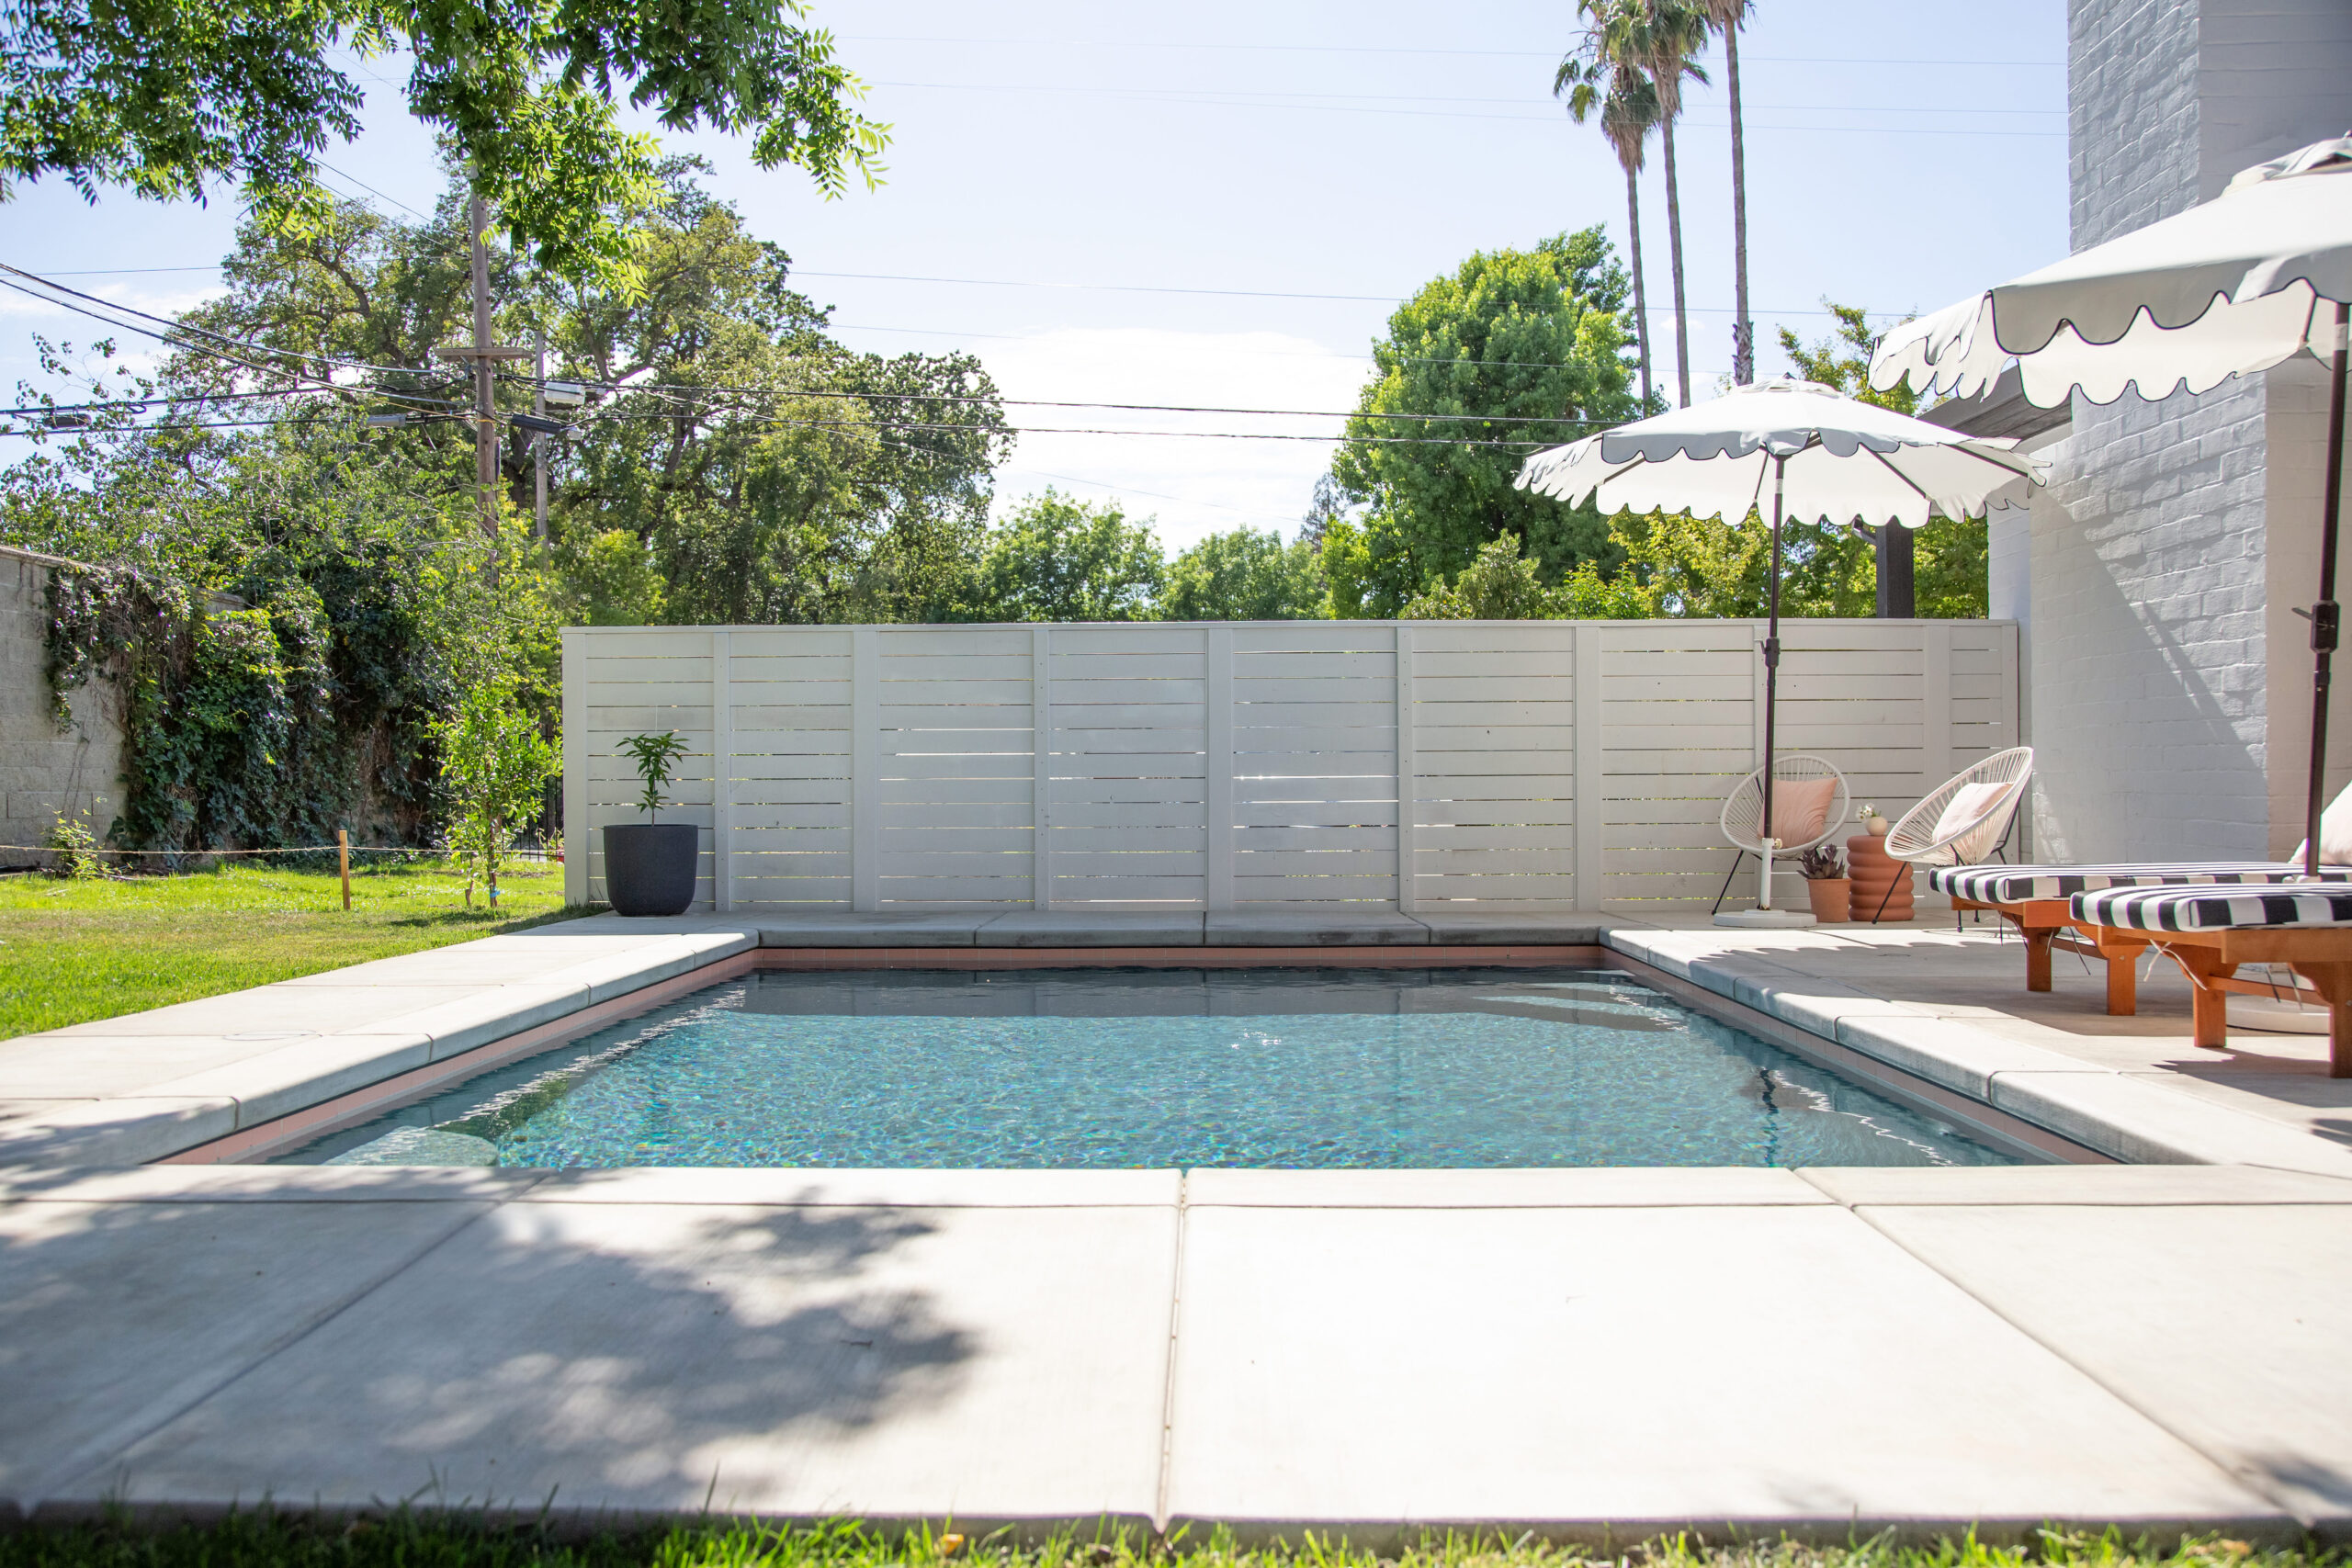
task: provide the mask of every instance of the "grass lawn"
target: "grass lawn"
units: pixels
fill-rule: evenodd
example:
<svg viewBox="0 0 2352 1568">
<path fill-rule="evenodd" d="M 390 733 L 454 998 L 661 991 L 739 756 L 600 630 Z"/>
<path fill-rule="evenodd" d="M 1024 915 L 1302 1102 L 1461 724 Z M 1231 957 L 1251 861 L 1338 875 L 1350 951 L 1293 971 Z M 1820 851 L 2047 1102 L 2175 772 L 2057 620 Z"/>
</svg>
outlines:
<svg viewBox="0 0 2352 1568">
<path fill-rule="evenodd" d="M 148 1531 L 117 1523 L 67 1527 L 22 1527 L 0 1534 L 0 1568 L 933 1568 L 971 1562 L 975 1568 L 2343 1568 L 2344 1554 L 2327 1550 L 2252 1550 L 2244 1542 L 2211 1539 L 2154 1545 L 2116 1533 L 2041 1531 L 2030 1547 L 2001 1549 L 1966 1539 L 1926 1548 L 1897 1548 L 1878 1540 L 1822 1549 L 1773 1540 L 1717 1546 L 1683 1535 L 1597 1551 L 1454 1533 L 1383 1553 L 1348 1547 L 1341 1539 L 1307 1536 L 1295 1544 L 1245 1551 L 1221 1536 L 1194 1531 L 1167 1541 L 1107 1529 L 1023 1549 L 995 1537 L 872 1533 L 851 1522 L 790 1529 L 718 1525 L 581 1540 L 553 1538 L 532 1529 L 495 1529 L 398 1515 L 315 1522 L 260 1514 Z"/>
<path fill-rule="evenodd" d="M 502 879 L 502 907 L 493 916 L 477 887 L 472 910 L 464 907 L 463 884 L 442 862 L 353 871 L 353 908 L 345 914 L 334 871 L 268 869 L 248 863 L 226 863 L 219 873 L 68 882 L 31 874 L 0 877 L 0 1038 L 85 1022 L 548 922 L 583 911 L 563 908 L 561 866 L 530 864 Z"/>
</svg>

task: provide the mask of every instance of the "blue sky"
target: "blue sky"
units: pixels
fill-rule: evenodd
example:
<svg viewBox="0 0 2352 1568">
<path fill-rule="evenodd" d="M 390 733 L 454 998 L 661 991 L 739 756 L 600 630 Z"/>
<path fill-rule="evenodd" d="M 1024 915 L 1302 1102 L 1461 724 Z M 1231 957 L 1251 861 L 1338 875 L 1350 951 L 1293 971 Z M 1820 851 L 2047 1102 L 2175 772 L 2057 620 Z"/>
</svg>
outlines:
<svg viewBox="0 0 2352 1568">
<path fill-rule="evenodd" d="M 963 348 L 985 359 L 1009 397 L 1308 411 L 1304 419 L 1016 409 L 1018 424 L 1331 434 L 1367 372 L 1366 350 L 1396 301 L 1471 254 L 1600 221 L 1623 243 L 1623 179 L 1596 130 L 1573 126 L 1547 95 L 1553 67 L 1577 33 L 1571 6 L 1463 0 L 1450 6 L 1204 1 L 1175 11 L 1046 3 L 816 2 L 813 14 L 871 86 L 866 111 L 895 127 L 887 184 L 825 202 L 796 170 L 763 172 L 725 138 L 674 138 L 717 164 L 716 188 L 793 256 L 800 287 L 833 311 L 842 340 L 880 353 Z M 2064 254 L 2066 237 L 2064 16 L 2058 0 L 1888 5 L 1860 0 L 1761 0 L 1743 40 L 1752 293 L 1764 372 L 1783 368 L 1772 328 L 1824 333 L 1823 296 L 1894 314 L 1931 308 Z M 1040 434 L 1025 435 L 999 479 L 1000 506 L 1049 484 L 1155 516 L 1171 546 L 1238 524 L 1294 527 L 1329 453 L 1324 443 Z M 238 215 L 232 194 L 207 208 L 149 205 L 112 192 L 93 208 L 55 182 L 0 207 L 0 260 L 153 310 L 201 299 Z M 1679 141 L 1695 395 L 1708 396 L 1728 368 L 1732 292 L 1727 123 L 1717 56 L 1714 86 L 1693 86 Z M 439 185 L 429 142 L 386 85 L 373 89 L 364 137 L 326 154 L 339 188 L 388 207 L 427 208 Z M 1664 190 L 1654 144 L 1642 216 L 1659 368 L 1671 390 Z M 32 332 L 85 339 L 84 321 L 0 300 L 0 374 L 30 373 Z"/>
</svg>

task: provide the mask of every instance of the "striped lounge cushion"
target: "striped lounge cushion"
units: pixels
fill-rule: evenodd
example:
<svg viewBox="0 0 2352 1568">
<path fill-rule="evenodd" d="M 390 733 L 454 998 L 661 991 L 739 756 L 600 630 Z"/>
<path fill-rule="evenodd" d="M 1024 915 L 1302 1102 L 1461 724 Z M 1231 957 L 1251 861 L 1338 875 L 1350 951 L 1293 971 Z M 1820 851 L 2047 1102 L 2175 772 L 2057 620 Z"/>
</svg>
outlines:
<svg viewBox="0 0 2352 1568">
<path fill-rule="evenodd" d="M 2142 863 L 2087 866 L 1980 864 L 1938 868 L 1928 873 L 1928 886 L 1940 893 L 1984 903 L 1999 904 L 2071 897 L 2079 894 L 2114 888 L 2275 883 L 2300 874 L 2300 866 L 2284 863 Z M 2322 879 L 2352 879 L 2352 867 L 2322 867 Z"/>
<path fill-rule="evenodd" d="M 2072 898 L 2071 914 L 2077 919 L 2110 927 L 2161 931 L 2204 931 L 2240 929 L 2335 926 L 2352 924 L 2352 885 L 2318 886 L 2274 884 L 2256 885 L 2120 888 L 2077 894 Z"/>
</svg>

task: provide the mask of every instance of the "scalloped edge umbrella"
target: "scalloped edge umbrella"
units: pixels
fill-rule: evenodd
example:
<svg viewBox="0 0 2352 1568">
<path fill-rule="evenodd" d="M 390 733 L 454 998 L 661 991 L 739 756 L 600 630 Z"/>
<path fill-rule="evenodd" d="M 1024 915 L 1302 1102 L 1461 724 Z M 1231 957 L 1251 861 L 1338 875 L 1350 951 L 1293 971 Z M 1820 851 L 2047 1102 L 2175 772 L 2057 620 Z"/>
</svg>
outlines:
<svg viewBox="0 0 2352 1568">
<path fill-rule="evenodd" d="M 2218 197 L 1887 333 L 1871 358 L 1870 383 L 1973 397 L 2015 357 L 2028 402 L 2053 408 L 2078 391 L 2093 404 L 2111 403 L 2131 389 L 2154 400 L 2181 389 L 2201 393 L 2233 376 L 2266 370 L 2305 350 L 2331 362 L 2331 399 L 2318 599 L 2308 613 L 2314 661 L 2312 740 L 2307 785 L 2305 874 L 2317 875 L 2332 659 L 2339 642 L 2340 610 L 2335 593 L 2343 479 L 2347 330 L 2352 328 L 2352 135 L 2315 143 L 2239 173 Z"/>
<path fill-rule="evenodd" d="M 1782 525 L 1785 517 L 1922 526 L 1932 511 L 1957 518 L 1981 512 L 1994 494 L 2020 481 L 2040 483 L 2045 464 L 2012 450 L 2014 440 L 1974 437 L 1858 400 L 1829 387 L 1784 376 L 1733 389 L 1722 397 L 1533 454 L 1523 464 L 1515 485 L 1575 505 L 1594 498 L 1604 514 L 1664 511 L 1738 519 L 1764 507 L 1769 479 L 1771 558 L 1768 584 L 1763 812 L 1759 837 L 1765 841 L 1758 910 L 1717 919 L 1727 923 L 1810 924 L 1812 917 L 1771 908 L 1771 770 L 1775 750 Z"/>
</svg>

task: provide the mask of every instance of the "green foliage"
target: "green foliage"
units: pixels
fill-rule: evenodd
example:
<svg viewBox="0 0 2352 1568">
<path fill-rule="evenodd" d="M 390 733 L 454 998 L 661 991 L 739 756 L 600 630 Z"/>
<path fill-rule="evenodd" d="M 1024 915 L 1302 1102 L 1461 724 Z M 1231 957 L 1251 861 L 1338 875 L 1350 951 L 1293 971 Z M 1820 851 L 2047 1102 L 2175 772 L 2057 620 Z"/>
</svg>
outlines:
<svg viewBox="0 0 2352 1568">
<path fill-rule="evenodd" d="M 1408 599 L 1470 565 L 1481 546 L 1507 532 L 1519 535 L 1547 581 L 1589 560 L 1605 572 L 1615 565 L 1606 527 L 1593 508 L 1577 509 L 1513 488 L 1521 460 L 1534 447 L 1571 440 L 1637 412 L 1624 354 L 1626 279 L 1600 229 L 1545 239 L 1532 250 L 1481 253 L 1427 286 L 1391 316 L 1387 335 L 1373 346 L 1377 374 L 1363 394 L 1331 471 L 1345 500 L 1366 510 L 1359 533 L 1326 568 L 1343 614 L 1394 615 Z M 1488 445 L 1379 445 L 1378 438 L 1408 437 Z M 1397 419 L 1384 415 L 1437 415 L 1436 419 Z"/>
<path fill-rule="evenodd" d="M 617 102 L 653 111 L 666 130 L 749 135 L 760 165 L 799 164 L 831 196 L 855 173 L 873 184 L 888 130 L 850 108 L 864 88 L 833 57 L 831 35 L 803 25 L 797 0 L 720 6 L 643 6 L 610 0 L 519 0 L 492 13 L 451 0 L 167 0 L 128 14 L 65 0 L 21 0 L 0 9 L 0 200 L 13 183 L 60 174 L 88 197 L 110 183 L 153 199 L 205 199 L 210 188 L 235 186 L 268 231 L 300 237 L 325 224 L 335 204 L 320 182 L 319 152 L 359 133 L 364 88 L 332 61 L 346 49 L 361 59 L 404 57 L 408 108 L 435 133 L 542 269 L 633 295 L 647 280 L 625 217 L 654 189 L 659 169 L 656 139 L 620 128 Z"/>
<path fill-rule="evenodd" d="M 1158 607 L 1161 618 L 1177 621 L 1314 619 L 1329 614 L 1320 551 L 1304 537 L 1285 545 L 1278 532 L 1244 527 L 1206 537 L 1169 563 Z"/>
<path fill-rule="evenodd" d="M 1627 557 L 1627 575 L 1639 584 L 1658 616 L 1700 618 L 1760 617 L 1767 613 L 1770 544 L 1770 529 L 1753 513 L 1736 523 L 1680 513 L 1612 518 L 1612 535 Z M 1815 523 L 1790 522 L 1783 525 L 1780 612 L 1785 616 L 1869 616 L 1874 608 L 1874 571 L 1868 547 L 1844 528 Z"/>
<path fill-rule="evenodd" d="M 85 820 L 61 812 L 57 814 L 42 845 L 55 859 L 50 873 L 60 879 L 88 880 L 104 877 L 107 869 L 96 839 Z"/>
<path fill-rule="evenodd" d="M 1540 580 L 1536 561 L 1521 556 L 1519 537 L 1507 534 L 1481 547 L 1476 559 L 1450 581 L 1438 584 L 1407 604 L 1398 618 L 1505 620 L 1543 619 L 1642 619 L 1653 615 L 1651 600 L 1630 572 L 1604 581 L 1591 562 L 1582 562 L 1556 584 L 1546 586 Z"/>
<path fill-rule="evenodd" d="M 1986 530 L 1982 523 L 1933 514 L 1915 536 L 1914 590 L 1918 615 L 1933 618 L 1982 618 L 1989 614 Z M 1837 322 L 1831 335 L 1808 347 L 1786 326 L 1778 331 L 1781 348 L 1804 378 L 1835 388 L 1870 403 L 1911 416 L 1918 412 L 1919 395 L 1906 381 L 1886 389 L 1871 387 L 1867 374 L 1869 361 L 1883 333 L 1871 330 L 1865 310 L 1823 299 Z M 1865 582 L 1871 607 L 1850 613 L 1869 615 L 1875 604 L 1875 558 L 1870 544 L 1849 535 L 1838 547 L 1854 559 L 1846 571 Z"/>
<path fill-rule="evenodd" d="M 618 749 L 631 758 L 643 785 L 637 805 L 652 820 L 658 821 L 658 812 L 663 806 L 676 804 L 663 797 L 662 792 L 673 780 L 674 763 L 687 753 L 684 740 L 673 731 L 658 735 L 643 734 L 626 738 L 618 743 Z"/>
<path fill-rule="evenodd" d="M 482 682 L 465 693 L 453 715 L 433 728 L 441 754 L 441 786 L 451 818 L 448 838 L 450 861 L 466 873 L 465 899 L 469 908 L 476 881 L 485 883 L 490 908 L 499 906 L 499 881 L 521 828 L 543 809 L 546 782 L 560 771 L 560 748 L 543 736 L 537 722 L 514 704 L 510 694 L 500 686 Z"/>
<path fill-rule="evenodd" d="M 1148 524 L 1130 524 L 1116 502 L 1093 503 L 1065 497 L 1051 488 L 1025 501 L 990 535 L 975 571 L 963 590 L 954 617 L 964 621 L 1128 621 L 1152 618 L 1167 570 L 1159 543 Z"/>
<path fill-rule="evenodd" d="M 219 1522 L 137 1525 L 119 1517 L 90 1524 L 31 1525 L 0 1535 L 0 1568 L 929 1568 L 967 1561 L 986 1568 L 2342 1568 L 2344 1552 L 2312 1543 L 2257 1549 L 2242 1540 L 2159 1533 L 2127 1539 L 2120 1530 L 2041 1529 L 2013 1545 L 1980 1539 L 1973 1529 L 1920 1545 L 1899 1545 L 1894 1531 L 1828 1546 L 1751 1534 L 1715 1545 L 1687 1532 L 1593 1547 L 1473 1530 L 1430 1531 L 1394 1545 L 1365 1546 L 1314 1531 L 1246 1547 L 1224 1528 L 1159 1540 L 1140 1529 L 1112 1523 L 1025 1541 L 1004 1530 L 967 1542 L 922 1525 L 899 1531 L 841 1519 L 805 1525 L 706 1522 L 615 1534 L 401 1510 L 348 1517 L 235 1512 Z"/>
<path fill-rule="evenodd" d="M 423 453 L 371 452 L 355 415 L 330 410 L 290 417 L 251 435 L 182 430 L 79 441 L 0 471 L 0 535 L 39 550 L 102 566 L 53 569 L 48 587 L 47 670 L 57 698 L 98 676 L 113 686 L 126 731 L 125 791 L 107 840 L 128 848 L 187 848 L 322 842 L 341 825 L 382 841 L 429 840 L 438 821 L 429 726 L 477 673 L 502 671 L 537 705 L 549 706 L 556 647 L 551 613 L 520 535 L 485 541 L 468 515 L 463 491 Z"/>
<path fill-rule="evenodd" d="M 993 383 L 971 355 L 854 355 L 826 335 L 824 313 L 789 285 L 786 253 L 752 236 L 737 211 L 697 188 L 702 165 L 684 158 L 665 164 L 655 197 L 629 215 L 644 288 L 633 298 L 548 278 L 503 251 L 492 254 L 498 333 L 510 342 L 547 333 L 552 376 L 605 389 L 548 448 L 551 555 L 566 619 L 585 624 L 776 624 L 933 618 L 948 605 L 979 550 L 991 495 L 989 473 L 1011 446 Z M 288 238 L 248 224 L 226 269 L 230 293 L 193 313 L 198 325 L 241 339 L 286 345 L 280 373 L 323 377 L 337 357 L 399 368 L 387 386 L 400 396 L 464 400 L 471 392 L 435 349 L 469 332 L 462 187 L 453 184 L 428 222 L 402 223 L 351 204 L 313 235 Z M 465 427 L 445 421 L 373 435 L 377 449 L 439 464 L 460 488 L 472 471 Z M 509 429 L 498 456 L 513 504 L 531 507 L 535 457 L 521 434 Z M 223 389 L 235 372 L 193 354 L 173 364 L 173 376 Z M 506 380 L 496 390 L 502 411 L 529 409 L 531 387 Z"/>
</svg>

